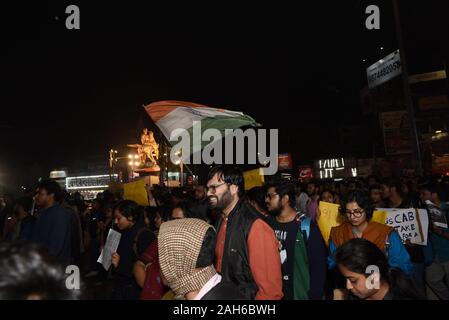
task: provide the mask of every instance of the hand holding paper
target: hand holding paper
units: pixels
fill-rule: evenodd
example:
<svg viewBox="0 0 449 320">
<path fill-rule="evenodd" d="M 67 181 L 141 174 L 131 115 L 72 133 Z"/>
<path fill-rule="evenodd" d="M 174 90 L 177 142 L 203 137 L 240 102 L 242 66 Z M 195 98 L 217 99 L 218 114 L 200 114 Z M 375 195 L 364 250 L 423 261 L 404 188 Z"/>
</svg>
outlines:
<svg viewBox="0 0 449 320">
<path fill-rule="evenodd" d="M 120 258 L 116 252 L 120 241 L 121 235 L 120 233 L 110 228 L 106 242 L 97 261 L 98 262 L 102 264 L 105 270 L 109 270 L 112 262 L 113 264 L 115 260 L 118 266 L 119 261 L 119 257 Z M 117 255 L 113 262 L 113 254 Z"/>
</svg>

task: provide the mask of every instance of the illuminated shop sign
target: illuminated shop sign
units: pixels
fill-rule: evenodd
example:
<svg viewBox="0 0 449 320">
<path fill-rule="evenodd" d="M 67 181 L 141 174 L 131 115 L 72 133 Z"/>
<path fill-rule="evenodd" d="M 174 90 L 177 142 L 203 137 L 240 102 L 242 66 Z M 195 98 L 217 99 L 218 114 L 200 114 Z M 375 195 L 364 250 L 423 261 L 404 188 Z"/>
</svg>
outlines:
<svg viewBox="0 0 449 320">
<path fill-rule="evenodd" d="M 314 162 L 314 167 L 316 174 L 315 176 L 321 179 L 329 179 L 342 178 L 357 177 L 357 169 L 356 164 L 354 159 L 346 158 L 331 158 L 327 159 L 321 159 Z"/>
</svg>

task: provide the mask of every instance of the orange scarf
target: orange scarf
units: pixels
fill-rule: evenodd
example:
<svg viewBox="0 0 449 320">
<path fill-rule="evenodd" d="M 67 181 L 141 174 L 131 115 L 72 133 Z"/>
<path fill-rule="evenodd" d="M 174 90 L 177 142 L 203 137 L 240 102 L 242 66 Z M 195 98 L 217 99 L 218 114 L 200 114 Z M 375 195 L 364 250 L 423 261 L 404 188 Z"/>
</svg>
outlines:
<svg viewBox="0 0 449 320">
<path fill-rule="evenodd" d="M 370 222 L 361 237 L 375 244 L 380 249 L 384 252 L 385 244 L 392 229 L 391 227 L 375 222 Z M 345 222 L 341 225 L 336 227 L 331 228 L 330 238 L 334 243 L 338 247 L 355 237 L 353 233 L 353 227 L 349 222 Z"/>
</svg>

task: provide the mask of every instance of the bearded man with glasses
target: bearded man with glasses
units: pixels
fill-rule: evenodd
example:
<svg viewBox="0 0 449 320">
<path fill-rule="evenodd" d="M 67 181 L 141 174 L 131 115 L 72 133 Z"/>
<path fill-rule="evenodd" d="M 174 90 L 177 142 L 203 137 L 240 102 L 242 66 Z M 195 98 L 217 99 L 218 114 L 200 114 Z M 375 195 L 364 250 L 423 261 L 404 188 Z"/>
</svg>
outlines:
<svg viewBox="0 0 449 320">
<path fill-rule="evenodd" d="M 221 275 L 224 282 L 229 282 L 237 286 L 238 290 L 246 299 L 267 300 L 276 300 L 282 298 L 282 278 L 280 258 L 278 248 L 278 244 L 273 230 L 243 198 L 244 192 L 244 182 L 242 173 L 238 168 L 223 166 L 217 166 L 209 171 L 207 186 L 207 194 L 209 202 L 211 208 L 217 210 L 221 215 L 216 226 L 217 234 L 217 239 L 215 251 L 215 268 Z"/>
</svg>

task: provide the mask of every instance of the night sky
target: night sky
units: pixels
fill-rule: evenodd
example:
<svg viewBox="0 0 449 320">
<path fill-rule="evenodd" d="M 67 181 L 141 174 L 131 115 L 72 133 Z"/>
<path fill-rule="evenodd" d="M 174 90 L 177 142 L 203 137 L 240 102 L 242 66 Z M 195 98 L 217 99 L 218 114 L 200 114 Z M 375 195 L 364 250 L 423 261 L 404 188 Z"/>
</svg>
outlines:
<svg viewBox="0 0 449 320">
<path fill-rule="evenodd" d="M 152 126 L 141 105 L 168 99 L 184 100 L 246 112 L 268 128 L 280 128 L 281 151 L 293 152 L 296 164 L 306 163 L 317 157 L 356 152 L 344 149 L 337 142 L 338 128 L 347 125 L 358 125 L 362 122 L 359 91 L 366 83 L 366 67 L 397 48 L 393 20 L 391 1 L 301 1 L 295 6 L 268 5 L 173 7 L 146 6 L 124 2 L 58 2 L 54 4 L 42 2 L 9 6 L 2 5 L 0 26 L 1 38 L 0 64 L 2 84 L 0 91 L 1 110 L 0 125 L 0 178 L 17 173 L 31 175 L 40 170 L 84 162 L 95 155 L 107 159 L 107 151 L 112 147 L 125 150 L 126 143 L 136 143 L 143 126 Z M 435 69 L 448 59 L 448 1 L 425 1 L 420 5 L 402 0 L 401 5 L 410 70 Z M 365 7 L 370 4 L 378 4 L 381 10 L 381 31 L 365 30 Z M 81 30 L 66 30 L 65 25 L 65 7 L 69 4 L 78 4 L 81 12 Z"/>
</svg>

